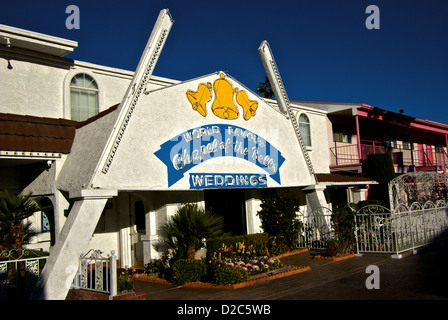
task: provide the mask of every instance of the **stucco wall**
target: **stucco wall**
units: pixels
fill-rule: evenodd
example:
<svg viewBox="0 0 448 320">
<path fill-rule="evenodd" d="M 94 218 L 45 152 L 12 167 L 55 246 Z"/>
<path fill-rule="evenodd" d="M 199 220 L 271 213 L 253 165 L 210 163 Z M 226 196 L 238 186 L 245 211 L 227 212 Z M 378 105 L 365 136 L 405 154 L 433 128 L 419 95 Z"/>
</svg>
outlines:
<svg viewBox="0 0 448 320">
<path fill-rule="evenodd" d="M 214 157 L 185 172 L 182 178 L 169 186 L 167 169 L 170 163 L 164 163 L 155 153 L 160 150 L 162 144 L 187 131 L 197 127 L 210 127 L 216 124 L 225 126 L 237 126 L 250 131 L 262 138 L 280 151 L 285 160 L 279 170 L 280 180 L 276 181 L 270 179 L 271 175 L 267 178 L 269 187 L 310 185 L 314 183 L 314 179 L 309 173 L 290 121 L 276 110 L 247 90 L 250 99 L 258 100 L 258 108 L 255 115 L 247 121 L 241 116 L 236 119 L 230 120 L 221 119 L 212 114 L 211 110 L 205 118 L 193 109 L 186 96 L 188 90 L 196 90 L 199 83 L 213 83 L 218 77 L 217 73 L 159 90 L 147 95 L 142 95 L 132 114 L 122 138 L 114 156 L 113 161 L 107 174 L 98 173 L 93 181 L 93 186 L 100 188 L 116 188 L 140 190 L 144 189 L 157 190 L 190 190 L 189 173 L 245 173 L 266 174 L 266 169 L 244 159 L 233 156 Z M 324 164 L 328 158 L 328 153 L 325 123 L 325 117 L 309 113 L 312 128 L 314 161 L 319 164 L 318 168 L 324 170 Z M 228 77 L 234 88 L 245 89 L 243 85 Z"/>
<path fill-rule="evenodd" d="M 18 56 L 17 59 L 9 59 L 12 69 L 0 68 L 0 113 L 7 113 L 23 114 L 35 116 L 70 119 L 70 100 L 69 87 L 72 77 L 79 73 L 86 73 L 93 77 L 99 86 L 99 112 L 121 102 L 133 76 L 133 72 L 84 62 L 60 58 L 51 60 L 41 57 L 35 57 L 26 61 Z M 177 81 L 153 76 L 146 89 L 150 91 L 158 89 Z M 1 59 L 7 63 L 6 59 Z"/>
</svg>

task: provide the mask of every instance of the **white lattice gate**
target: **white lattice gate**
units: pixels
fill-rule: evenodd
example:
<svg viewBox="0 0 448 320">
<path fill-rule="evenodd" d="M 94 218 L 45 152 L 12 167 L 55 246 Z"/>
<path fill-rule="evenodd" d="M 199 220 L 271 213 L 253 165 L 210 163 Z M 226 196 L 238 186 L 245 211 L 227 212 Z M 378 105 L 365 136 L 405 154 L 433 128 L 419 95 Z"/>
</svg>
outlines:
<svg viewBox="0 0 448 320">
<path fill-rule="evenodd" d="M 110 298 L 117 294 L 117 258 L 113 250 L 110 255 L 103 257 L 101 251 L 92 249 L 84 255 L 81 255 L 79 261 L 79 268 L 74 280 L 73 288 L 78 289 L 82 289 L 104 293 L 109 294 Z"/>
</svg>

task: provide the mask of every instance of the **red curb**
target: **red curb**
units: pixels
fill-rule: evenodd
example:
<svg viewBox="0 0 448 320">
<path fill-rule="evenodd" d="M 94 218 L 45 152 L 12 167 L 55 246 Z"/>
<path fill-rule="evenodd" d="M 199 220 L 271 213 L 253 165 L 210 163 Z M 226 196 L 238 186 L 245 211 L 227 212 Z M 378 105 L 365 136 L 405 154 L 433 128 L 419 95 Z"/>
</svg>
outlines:
<svg viewBox="0 0 448 320">
<path fill-rule="evenodd" d="M 307 248 L 301 248 L 299 249 L 285 253 L 281 254 L 277 256 L 271 257 L 274 259 L 278 259 L 286 257 L 293 255 L 299 254 L 300 253 L 307 252 L 310 250 Z"/>
<path fill-rule="evenodd" d="M 165 284 L 170 285 L 175 285 L 164 279 L 157 278 L 151 277 L 146 276 L 148 275 L 140 274 L 138 278 L 134 280 L 139 281 L 149 282 Z"/>
<path fill-rule="evenodd" d="M 354 257 L 355 255 L 356 254 L 352 253 L 351 254 L 339 257 L 327 257 L 319 255 L 314 256 L 314 259 L 320 260 L 331 261 L 339 261 L 349 259 Z"/>
</svg>

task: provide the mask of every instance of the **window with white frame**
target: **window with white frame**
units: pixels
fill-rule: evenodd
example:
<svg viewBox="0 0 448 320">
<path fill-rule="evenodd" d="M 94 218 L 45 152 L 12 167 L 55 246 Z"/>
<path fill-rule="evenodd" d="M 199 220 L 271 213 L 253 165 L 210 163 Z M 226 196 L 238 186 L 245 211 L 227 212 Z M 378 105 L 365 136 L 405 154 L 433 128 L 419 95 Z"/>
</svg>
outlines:
<svg viewBox="0 0 448 320">
<path fill-rule="evenodd" d="M 87 74 L 83 73 L 79 73 L 72 78 L 70 84 L 70 101 L 71 119 L 77 121 L 83 121 L 99 113 L 99 93 L 98 86 L 96 82 L 92 77 Z"/>
<path fill-rule="evenodd" d="M 302 115 L 301 113 L 298 120 L 299 124 L 299 129 L 301 133 L 305 146 L 311 147 L 311 141 L 310 122 L 308 117 L 306 114 L 302 113 Z"/>
</svg>

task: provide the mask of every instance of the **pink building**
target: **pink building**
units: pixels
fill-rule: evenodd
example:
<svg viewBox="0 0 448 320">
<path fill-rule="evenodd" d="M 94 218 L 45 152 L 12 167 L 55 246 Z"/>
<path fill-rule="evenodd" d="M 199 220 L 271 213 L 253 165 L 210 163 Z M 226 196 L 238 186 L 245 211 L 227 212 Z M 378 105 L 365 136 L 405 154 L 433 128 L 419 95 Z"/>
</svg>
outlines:
<svg viewBox="0 0 448 320">
<path fill-rule="evenodd" d="M 363 172 L 363 165 L 366 161 L 369 154 L 384 153 L 391 153 L 395 169 L 397 174 L 415 171 L 432 171 L 447 174 L 448 160 L 447 150 L 448 142 L 448 125 L 431 121 L 416 118 L 400 113 L 388 111 L 365 104 L 321 103 L 313 103 L 308 103 L 326 110 L 328 117 L 328 141 L 330 149 L 330 172 Z"/>
</svg>

